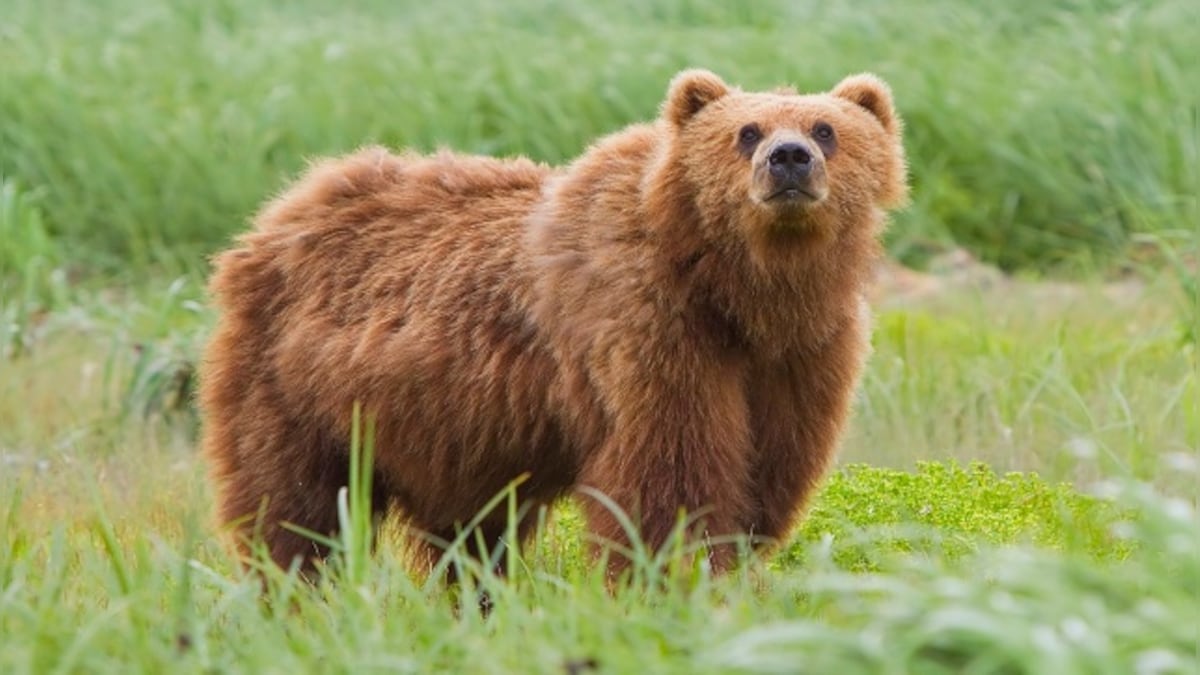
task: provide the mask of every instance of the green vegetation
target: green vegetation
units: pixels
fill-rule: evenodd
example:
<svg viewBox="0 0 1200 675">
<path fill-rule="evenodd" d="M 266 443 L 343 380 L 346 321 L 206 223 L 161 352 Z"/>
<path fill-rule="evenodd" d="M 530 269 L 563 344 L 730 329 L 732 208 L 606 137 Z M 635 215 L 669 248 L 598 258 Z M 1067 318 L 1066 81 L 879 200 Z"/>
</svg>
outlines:
<svg viewBox="0 0 1200 675">
<path fill-rule="evenodd" d="M 494 672 L 1191 673 L 1200 668 L 1200 450 L 1197 260 L 1200 256 L 1200 63 L 1194 43 L 1200 4 L 1186 0 L 969 3 L 950 0 L 838 3 L 677 0 L 548 3 L 313 2 L 7 0 L 0 29 L 0 580 L 0 672 Z M 951 280 L 920 300 L 880 299 L 874 350 L 841 459 L 790 543 L 726 578 L 644 565 L 632 586 L 610 593 L 585 554 L 582 522 L 570 503 L 557 507 L 505 582 L 476 569 L 496 607 L 487 618 L 473 610 L 474 588 L 451 591 L 408 573 L 392 522 L 373 558 L 359 491 L 347 495 L 342 559 L 318 589 L 275 573 L 267 600 L 221 549 L 207 519 L 212 501 L 195 448 L 196 416 L 191 404 L 197 356 L 212 319 L 202 292 L 207 258 L 309 158 L 370 142 L 567 160 L 597 135 L 654 115 L 670 74 L 687 65 L 706 66 L 749 88 L 787 83 L 823 90 L 851 71 L 874 70 L 891 81 L 906 121 L 915 197 L 888 233 L 892 254 L 917 265 L 958 244 L 1016 274 L 981 286 Z"/>
<path fill-rule="evenodd" d="M 0 47 L 5 73 L 0 89 L 0 174 L 45 192 L 47 223 L 72 258 L 110 273 L 155 267 L 173 273 L 201 270 L 202 256 L 240 228 L 258 203 L 313 155 L 345 151 L 369 141 L 428 149 L 439 145 L 492 154 L 525 154 L 555 163 L 574 156 L 595 136 L 654 115 L 669 76 L 685 65 L 705 65 L 750 88 L 791 82 L 804 89 L 825 89 L 852 70 L 876 70 L 893 84 L 907 125 L 914 177 L 914 203 L 891 232 L 894 251 L 915 260 L 953 240 L 1009 268 L 1104 259 L 1125 248 L 1130 232 L 1171 232 L 1198 221 L 1200 66 L 1193 46 L 1200 7 L 1190 0 L 1131 4 L 1102 0 L 984 4 L 938 0 L 838 3 L 683 0 L 548 3 L 532 0 L 503 3 L 356 2 L 351 3 L 111 0 L 107 2 L 8 0 Z"/>
<path fill-rule="evenodd" d="M 1066 484 L 1050 485 L 1033 473 L 996 476 L 988 466 L 978 463 L 965 468 L 952 463 L 921 463 L 913 473 L 854 464 L 832 476 L 805 523 L 801 537 L 778 562 L 783 565 L 796 559 L 815 538 L 837 538 L 847 531 L 871 533 L 857 542 L 843 543 L 833 559 L 843 569 L 870 568 L 878 558 L 885 558 L 896 550 L 911 551 L 916 544 L 938 558 L 955 559 L 989 545 L 1023 543 L 1106 559 L 1123 557 L 1130 552 L 1127 543 L 1113 539 L 1113 526 L 1131 514 L 1121 514 L 1111 503 L 1080 494 Z"/>
<path fill-rule="evenodd" d="M 1001 470 L 1036 470 L 1043 475 L 1084 484 L 1115 474 L 1156 480 L 1162 487 L 1194 495 L 1195 487 L 1188 478 L 1160 470 L 1159 457 L 1173 453 L 1196 453 L 1200 443 L 1200 388 L 1197 384 L 1195 345 L 1179 340 L 1179 322 L 1195 321 L 1179 311 L 1182 304 L 1175 279 L 1169 274 L 1141 287 L 1088 285 L 1081 288 L 1057 283 L 1011 283 L 978 295 L 964 290 L 965 298 L 881 313 L 876 322 L 875 349 L 845 455 L 850 460 L 909 467 L 920 460 L 947 459 L 983 460 Z"/>
<path fill-rule="evenodd" d="M 328 581 L 311 590 L 284 574 L 273 574 L 265 604 L 255 579 L 237 575 L 188 517 L 156 525 L 145 505 L 117 517 L 115 509 L 34 530 L 18 500 L 7 512 L 8 540 L 0 558 L 0 626 L 5 637 L 0 662 L 3 672 L 201 672 L 250 671 L 559 672 L 596 667 L 601 672 L 1147 672 L 1186 673 L 1193 669 L 1200 565 L 1194 508 L 1132 483 L 1116 497 L 1131 513 L 1028 477 L 998 477 L 983 469 L 962 470 L 934 464 L 917 474 L 861 468 L 835 475 L 800 538 L 765 570 L 755 564 L 730 577 L 712 579 L 702 574 L 665 583 L 654 567 L 641 567 L 631 588 L 611 595 L 596 570 L 581 564 L 579 520 L 568 509 L 542 531 L 529 556 L 516 561 L 512 578 L 502 581 L 474 566 L 495 607 L 486 619 L 473 609 L 472 587 L 457 594 L 406 573 L 389 540 L 374 559 L 363 556 L 370 527 L 354 507 L 367 501 L 352 493 L 343 512 L 345 564 L 336 558 Z M 857 526 L 878 499 L 881 523 L 905 511 L 896 504 L 932 504 L 931 530 Z M 1002 513 L 1018 523 L 981 535 L 978 514 Z M 974 540 L 970 550 L 947 555 L 931 545 L 933 532 L 944 542 Z M 866 550 L 872 559 L 867 571 L 852 563 Z M 1076 545 L 1078 532 L 1097 535 L 1087 546 Z M 1046 513 L 1063 515 L 1059 525 L 1043 526 Z M 452 552 L 448 564 L 472 565 Z"/>
</svg>

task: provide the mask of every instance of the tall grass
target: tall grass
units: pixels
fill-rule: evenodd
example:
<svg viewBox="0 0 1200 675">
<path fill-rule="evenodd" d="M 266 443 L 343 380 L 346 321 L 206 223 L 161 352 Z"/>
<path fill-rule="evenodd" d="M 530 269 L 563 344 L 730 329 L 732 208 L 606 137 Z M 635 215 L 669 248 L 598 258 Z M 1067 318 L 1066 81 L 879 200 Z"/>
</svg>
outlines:
<svg viewBox="0 0 1200 675">
<path fill-rule="evenodd" d="M 26 352 L 49 312 L 62 306 L 71 294 L 63 254 L 50 233 L 38 203 L 38 195 L 22 188 L 16 181 L 0 179 L 0 263 L 0 359 L 18 357 Z"/>
<path fill-rule="evenodd" d="M 370 141 L 427 149 L 442 145 L 480 153 L 525 154 L 554 163 L 576 155 L 595 136 L 654 115 L 670 74 L 684 66 L 705 65 L 750 88 L 792 82 L 804 89 L 825 89 L 849 72 L 875 69 L 892 82 L 905 117 L 915 185 L 914 202 L 890 233 L 893 250 L 912 261 L 955 239 L 1007 267 L 1045 267 L 1076 258 L 1101 259 L 1124 246 L 1130 233 L 1200 225 L 1195 186 L 1200 183 L 1199 70 L 1193 43 L 1200 7 L 1188 0 L 971 3 L 935 0 L 890 3 L 768 2 L 733 5 L 715 0 L 594 3 L 521 0 L 507 3 L 247 2 L 185 0 L 171 3 L 10 0 L 0 43 L 0 172 L 43 194 L 45 221 L 70 258 L 105 273 L 192 270 L 312 155 L 343 152 Z"/>
<path fill-rule="evenodd" d="M 1006 284 L 972 299 L 970 291 L 919 307 L 881 312 L 876 321 L 873 352 L 843 455 L 848 460 L 903 467 L 928 458 L 983 461 L 1001 470 L 1035 470 L 1044 475 L 1083 484 L 1113 475 L 1155 480 L 1174 494 L 1194 494 L 1195 486 L 1182 476 L 1160 472 L 1158 458 L 1171 453 L 1195 454 L 1200 445 L 1200 382 L 1195 344 L 1180 338 L 1179 324 L 1196 315 L 1183 310 L 1188 302 L 1171 273 L 1144 287 L 1072 287 L 1049 284 Z"/>
<path fill-rule="evenodd" d="M 351 509 L 346 512 L 348 565 L 336 561 L 315 588 L 273 571 L 265 604 L 256 578 L 242 574 L 186 520 L 187 503 L 176 500 L 118 515 L 96 490 L 90 515 L 75 514 L 46 529 L 33 529 L 18 501 L 8 504 L 0 556 L 0 670 L 7 673 L 76 672 L 350 671 L 545 673 L 578 672 L 998 672 L 1011 673 L 1084 672 L 1188 673 L 1197 667 L 1195 627 L 1200 599 L 1200 550 L 1194 506 L 1135 483 L 1116 483 L 1102 501 L 1056 490 L 1039 482 L 934 468 L 917 478 L 890 471 L 849 472 L 830 484 L 821 502 L 849 507 L 843 518 L 818 517 L 810 543 L 797 543 L 771 574 L 750 565 L 732 576 L 715 580 L 702 573 L 690 582 L 649 592 L 638 586 L 609 589 L 602 576 L 581 563 L 576 522 L 569 517 L 538 534 L 536 549 L 515 559 L 507 580 L 478 567 L 478 584 L 495 601 L 488 616 L 475 611 L 471 598 L 410 574 L 391 546 L 370 560 L 360 555 L 371 526 Z M 1075 508 L 1073 526 L 1099 534 L 1102 548 L 1092 551 L 1060 533 L 1036 546 L 1022 542 L 1025 525 L 967 550 L 927 546 L 931 534 L 953 541 L 968 534 L 952 522 L 975 497 L 983 496 L 1024 523 L 1035 523 L 1046 507 Z M 899 492 L 935 505 L 942 523 L 926 531 L 855 526 L 879 495 Z M 145 519 L 159 508 L 185 516 L 167 531 Z M 863 549 L 873 552 L 869 570 L 852 563 Z M 350 493 L 347 504 L 364 504 L 361 493 Z M 471 565 L 452 551 L 449 564 Z"/>
</svg>

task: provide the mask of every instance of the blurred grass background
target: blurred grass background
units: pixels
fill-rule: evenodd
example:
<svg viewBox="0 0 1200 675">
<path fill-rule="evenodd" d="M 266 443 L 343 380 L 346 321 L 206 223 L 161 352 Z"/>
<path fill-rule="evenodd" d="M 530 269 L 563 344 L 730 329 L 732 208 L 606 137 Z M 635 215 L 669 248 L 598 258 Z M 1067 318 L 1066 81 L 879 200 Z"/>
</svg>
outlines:
<svg viewBox="0 0 1200 675">
<path fill-rule="evenodd" d="M 280 188 L 311 156 L 342 152 L 371 141 L 428 150 L 440 145 L 486 154 L 522 154 L 559 163 L 580 153 L 589 141 L 622 125 L 654 116 L 670 75 L 687 66 L 705 66 L 748 89 L 791 83 L 805 90 L 825 90 L 851 71 L 877 71 L 893 85 L 906 126 L 913 175 L 914 203 L 894 220 L 889 246 L 902 259 L 915 264 L 955 243 L 1008 270 L 1093 271 L 1106 268 L 1127 249 L 1132 235 L 1194 229 L 1200 221 L 1200 58 L 1196 58 L 1200 4 L 1189 0 L 1134 3 L 1105 0 L 1010 1 L 986 4 L 925 0 L 855 3 L 767 0 L 740 4 L 720 0 L 615 0 L 606 3 L 468 0 L 456 3 L 176 0 L 7 0 L 0 30 L 0 176 L 40 213 L 31 244 L 19 244 L 10 229 L 4 246 L 40 245 L 43 230 L 54 245 L 46 263 L 66 265 L 71 275 L 145 278 L 147 274 L 203 274 L 206 256 L 242 228 L 260 200 Z"/>
</svg>

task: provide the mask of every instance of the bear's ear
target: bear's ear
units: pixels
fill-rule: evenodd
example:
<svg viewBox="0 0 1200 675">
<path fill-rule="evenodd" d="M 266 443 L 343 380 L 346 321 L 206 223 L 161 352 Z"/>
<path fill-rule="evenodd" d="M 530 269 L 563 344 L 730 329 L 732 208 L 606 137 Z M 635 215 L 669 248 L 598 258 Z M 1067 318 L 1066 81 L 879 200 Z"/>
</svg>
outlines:
<svg viewBox="0 0 1200 675">
<path fill-rule="evenodd" d="M 708 104 L 726 95 L 730 88 L 715 74 L 707 70 L 693 69 L 683 71 L 676 75 L 669 85 L 667 98 L 663 105 L 662 116 L 676 126 L 681 126 Z"/>
<path fill-rule="evenodd" d="M 895 112 L 890 87 L 881 79 L 873 74 L 863 73 L 846 77 L 832 91 L 833 95 L 847 100 L 865 109 L 876 117 L 887 132 L 896 133 L 898 125 L 898 118 Z"/>
</svg>

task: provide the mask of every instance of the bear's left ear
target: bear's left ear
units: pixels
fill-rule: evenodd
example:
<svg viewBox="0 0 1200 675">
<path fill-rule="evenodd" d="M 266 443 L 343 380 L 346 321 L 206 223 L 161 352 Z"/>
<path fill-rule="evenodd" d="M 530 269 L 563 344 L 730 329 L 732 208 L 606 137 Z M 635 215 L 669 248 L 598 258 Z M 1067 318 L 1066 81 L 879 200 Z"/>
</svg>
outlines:
<svg viewBox="0 0 1200 675">
<path fill-rule="evenodd" d="M 845 99 L 865 109 L 876 117 L 887 132 L 896 133 L 898 125 L 898 118 L 895 111 L 890 88 L 881 78 L 868 73 L 862 73 L 846 77 L 832 90 L 832 95 Z"/>
<path fill-rule="evenodd" d="M 663 105 L 662 116 L 676 126 L 681 126 L 708 104 L 726 95 L 729 89 L 722 79 L 708 70 L 693 69 L 683 71 L 676 75 L 669 85 L 667 98 Z"/>
</svg>

